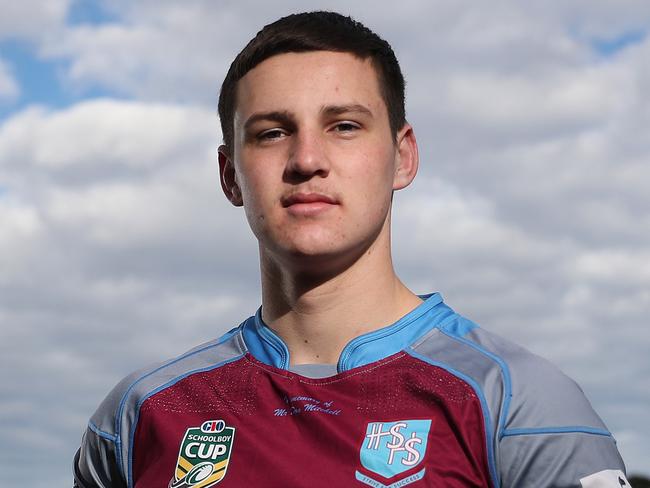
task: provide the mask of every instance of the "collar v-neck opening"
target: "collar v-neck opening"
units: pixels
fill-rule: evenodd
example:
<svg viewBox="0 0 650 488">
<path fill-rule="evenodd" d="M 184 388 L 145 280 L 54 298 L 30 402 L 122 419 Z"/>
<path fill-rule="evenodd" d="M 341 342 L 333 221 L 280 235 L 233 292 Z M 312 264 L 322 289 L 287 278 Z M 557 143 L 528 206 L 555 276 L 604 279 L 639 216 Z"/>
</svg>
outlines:
<svg viewBox="0 0 650 488">
<path fill-rule="evenodd" d="M 401 351 L 438 324 L 448 315 L 454 313 L 442 301 L 442 296 L 438 293 L 419 296 L 424 300 L 421 304 L 395 322 L 389 325 L 359 336 L 351 340 L 343 349 L 336 367 L 338 374 L 342 372 L 377 361 Z M 242 327 L 243 338 L 250 353 L 256 358 L 266 364 L 285 370 L 291 370 L 289 350 L 284 341 L 263 321 L 260 307 L 254 316 L 245 321 Z"/>
</svg>

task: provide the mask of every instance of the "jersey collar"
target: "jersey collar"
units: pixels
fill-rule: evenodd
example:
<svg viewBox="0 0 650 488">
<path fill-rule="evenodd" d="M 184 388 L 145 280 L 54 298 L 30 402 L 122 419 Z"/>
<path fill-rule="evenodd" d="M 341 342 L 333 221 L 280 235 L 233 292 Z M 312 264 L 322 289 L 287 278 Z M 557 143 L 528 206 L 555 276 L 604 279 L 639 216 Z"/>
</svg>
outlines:
<svg viewBox="0 0 650 488">
<path fill-rule="evenodd" d="M 443 320 L 454 313 L 449 307 L 444 304 L 439 293 L 421 296 L 424 301 L 412 311 L 393 324 L 357 337 L 349 342 L 342 351 L 337 367 L 339 373 L 377 361 L 403 350 L 432 329 L 440 325 Z M 244 341 L 250 353 L 257 359 L 267 364 L 283 369 L 288 369 L 290 364 L 289 350 L 283 340 L 261 320 L 261 306 L 254 316 L 245 321 L 242 325 L 242 333 Z"/>
</svg>

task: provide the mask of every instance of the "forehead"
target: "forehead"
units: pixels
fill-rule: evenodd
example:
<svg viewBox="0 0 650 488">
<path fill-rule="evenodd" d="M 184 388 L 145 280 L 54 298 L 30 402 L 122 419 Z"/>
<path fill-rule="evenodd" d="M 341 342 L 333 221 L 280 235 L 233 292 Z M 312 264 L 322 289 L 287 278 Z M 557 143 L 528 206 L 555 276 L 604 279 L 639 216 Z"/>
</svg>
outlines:
<svg viewBox="0 0 650 488">
<path fill-rule="evenodd" d="M 262 111 L 281 110 L 294 112 L 324 105 L 331 105 L 357 103 L 366 106 L 373 112 L 387 112 L 382 98 L 377 72 L 370 59 L 360 59 L 352 54 L 328 51 L 314 51 L 302 53 L 284 53 L 268 58 L 251 70 L 238 82 L 235 115 L 235 123 L 255 112 Z"/>
</svg>

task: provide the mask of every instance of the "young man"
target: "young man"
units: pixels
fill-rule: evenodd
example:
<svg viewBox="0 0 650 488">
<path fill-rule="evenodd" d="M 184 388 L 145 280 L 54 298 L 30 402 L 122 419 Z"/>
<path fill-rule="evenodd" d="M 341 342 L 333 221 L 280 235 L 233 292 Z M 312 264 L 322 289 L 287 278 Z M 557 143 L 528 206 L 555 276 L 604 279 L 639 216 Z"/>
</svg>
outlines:
<svg viewBox="0 0 650 488">
<path fill-rule="evenodd" d="M 334 13 L 316 12 L 289 16 L 265 27 L 235 59 L 222 86 L 219 109 L 225 143 L 218 152 L 223 191 L 233 205 L 242 206 L 259 243 L 263 304 L 258 312 L 221 338 L 160 365 L 129 376 L 114 389 L 92 418 L 75 461 L 75 486 L 84 487 L 279 487 L 593 487 L 629 487 L 615 442 L 577 386 L 547 362 L 483 330 L 445 306 L 439 293 L 418 297 L 397 278 L 391 262 L 390 219 L 393 192 L 411 184 L 419 165 L 415 135 L 404 114 L 404 81 L 391 47 L 361 24 Z"/>
</svg>

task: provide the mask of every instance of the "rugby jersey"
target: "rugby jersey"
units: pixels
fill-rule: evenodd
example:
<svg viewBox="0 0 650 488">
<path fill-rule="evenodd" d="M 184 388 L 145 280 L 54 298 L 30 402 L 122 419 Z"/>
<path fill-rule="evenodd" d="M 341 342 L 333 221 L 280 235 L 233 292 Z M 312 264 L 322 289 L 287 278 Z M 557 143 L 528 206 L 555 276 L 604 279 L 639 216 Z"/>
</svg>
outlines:
<svg viewBox="0 0 650 488">
<path fill-rule="evenodd" d="M 253 487 L 329 488 L 334 487 L 536 487 L 619 488 L 629 486 L 615 441 L 576 383 L 545 360 L 508 341 L 482 329 L 444 304 L 439 294 L 426 295 L 422 304 L 393 324 L 355 338 L 343 349 L 338 364 L 291 366 L 288 347 L 261 319 L 261 310 L 219 339 L 202 345 L 178 357 L 128 376 L 114 388 L 91 418 L 74 462 L 74 487 L 174 488 Z"/>
</svg>

